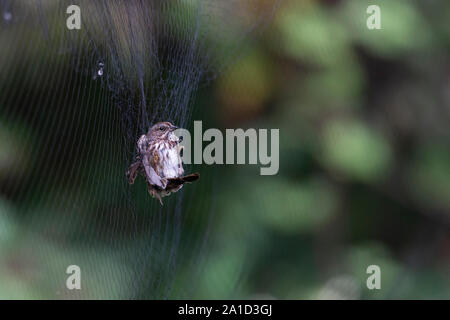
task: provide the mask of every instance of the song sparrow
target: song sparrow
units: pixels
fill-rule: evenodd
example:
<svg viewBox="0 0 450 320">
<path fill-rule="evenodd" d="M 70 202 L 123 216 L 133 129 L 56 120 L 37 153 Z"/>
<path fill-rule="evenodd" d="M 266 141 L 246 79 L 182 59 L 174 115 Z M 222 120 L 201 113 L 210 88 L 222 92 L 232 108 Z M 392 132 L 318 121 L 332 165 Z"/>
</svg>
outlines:
<svg viewBox="0 0 450 320">
<path fill-rule="evenodd" d="M 180 153 L 182 149 L 180 145 L 180 139 L 174 134 L 174 130 L 178 128 L 169 122 L 159 122 L 152 126 L 147 134 L 141 136 L 137 143 L 138 154 L 135 162 L 129 167 L 126 173 L 129 183 L 133 185 L 138 173 L 141 173 L 147 181 L 148 191 L 151 196 L 157 199 L 163 204 L 161 198 L 181 189 L 184 183 L 196 181 L 201 176 L 197 173 L 183 176 L 184 172 Z"/>
</svg>

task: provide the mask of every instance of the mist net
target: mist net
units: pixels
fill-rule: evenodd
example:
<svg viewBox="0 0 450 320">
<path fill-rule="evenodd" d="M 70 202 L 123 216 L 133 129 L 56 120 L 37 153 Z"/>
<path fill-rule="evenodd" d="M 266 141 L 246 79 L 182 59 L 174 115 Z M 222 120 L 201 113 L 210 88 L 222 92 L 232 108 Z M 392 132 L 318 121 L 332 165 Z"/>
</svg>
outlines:
<svg viewBox="0 0 450 320">
<path fill-rule="evenodd" d="M 157 121 L 169 121 L 181 127 L 189 128 L 192 122 L 196 93 L 200 86 L 208 85 L 226 67 L 243 53 L 249 33 L 259 32 L 270 20 L 277 6 L 277 1 L 253 0 L 184 0 L 148 1 L 142 0 L 50 1 L 0 1 L 1 18 L 0 25 L 0 123 L 11 138 L 17 159 L 0 178 L 1 193 L 14 209 L 14 222 L 20 232 L 21 242 L 14 242 L 14 259 L 24 259 L 36 275 L 19 283 L 31 297 L 92 298 L 195 298 L 196 285 L 201 274 L 204 257 L 209 254 L 208 235 L 214 220 L 214 181 L 209 171 L 200 169 L 202 176 L 200 181 L 165 199 L 163 207 L 148 195 L 144 179 L 139 179 L 132 187 L 126 182 L 125 171 L 135 158 L 137 138 Z M 68 265 L 79 265 L 82 276 L 82 290 L 67 291 L 66 286 Z M 74 11 L 66 12 L 70 4 L 80 7 L 81 29 L 69 30 L 65 22 Z M 184 167 L 188 174 L 192 168 Z"/>
</svg>

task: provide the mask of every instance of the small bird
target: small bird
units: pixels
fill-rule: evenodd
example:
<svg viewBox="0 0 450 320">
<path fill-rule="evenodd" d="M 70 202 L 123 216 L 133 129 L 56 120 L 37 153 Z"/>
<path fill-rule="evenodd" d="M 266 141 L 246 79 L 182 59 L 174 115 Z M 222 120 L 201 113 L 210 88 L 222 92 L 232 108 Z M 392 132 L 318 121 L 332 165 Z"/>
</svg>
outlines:
<svg viewBox="0 0 450 320">
<path fill-rule="evenodd" d="M 180 146 L 181 139 L 173 133 L 178 128 L 169 122 L 159 122 L 152 126 L 147 134 L 141 136 L 137 142 L 138 154 L 135 161 L 128 169 L 126 173 L 129 183 L 133 184 L 138 174 L 141 173 L 146 180 L 149 194 L 160 201 L 161 205 L 163 205 L 161 198 L 181 189 L 184 183 L 190 183 L 199 179 L 200 175 L 196 173 L 184 176 L 184 171 L 181 158 L 181 154 L 182 146 Z"/>
</svg>

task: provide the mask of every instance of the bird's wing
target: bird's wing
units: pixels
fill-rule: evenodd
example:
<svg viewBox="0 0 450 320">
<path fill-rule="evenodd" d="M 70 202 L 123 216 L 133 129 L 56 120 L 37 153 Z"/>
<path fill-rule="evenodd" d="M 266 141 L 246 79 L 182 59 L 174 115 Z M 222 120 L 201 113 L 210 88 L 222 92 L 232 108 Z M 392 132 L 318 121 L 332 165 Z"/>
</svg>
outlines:
<svg viewBox="0 0 450 320">
<path fill-rule="evenodd" d="M 152 185 L 157 186 L 165 190 L 167 184 L 167 180 L 163 178 L 159 175 L 160 170 L 158 164 L 159 160 L 157 151 L 150 151 L 145 153 L 142 158 L 142 162 L 148 182 Z"/>
<path fill-rule="evenodd" d="M 138 160 L 130 166 L 126 173 L 126 175 L 130 184 L 133 184 L 141 167 L 142 164 L 140 160 Z"/>
<path fill-rule="evenodd" d="M 148 151 L 149 145 L 149 140 L 147 136 L 142 134 L 137 143 L 138 150 L 140 154 L 142 154 Z"/>
</svg>

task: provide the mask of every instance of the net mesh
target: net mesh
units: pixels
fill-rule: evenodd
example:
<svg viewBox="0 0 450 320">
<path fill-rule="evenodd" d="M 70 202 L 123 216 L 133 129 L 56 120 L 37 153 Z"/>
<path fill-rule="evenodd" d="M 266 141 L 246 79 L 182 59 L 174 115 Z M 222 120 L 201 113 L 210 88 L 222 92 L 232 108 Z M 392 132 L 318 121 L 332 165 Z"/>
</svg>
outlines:
<svg viewBox="0 0 450 320">
<path fill-rule="evenodd" d="M 196 282 L 201 275 L 202 258 L 209 252 L 208 237 L 214 218 L 214 177 L 210 170 L 201 168 L 202 177 L 200 181 L 165 199 L 163 207 L 148 195 L 143 178 L 130 187 L 125 178 L 125 171 L 136 155 L 135 145 L 138 137 L 157 121 L 169 121 L 181 127 L 189 127 L 192 121 L 196 94 L 200 86 L 208 84 L 227 66 L 243 52 L 249 34 L 258 31 L 270 20 L 277 5 L 276 1 L 247 0 L 113 1 L 0 1 L 2 20 L 0 24 L 0 43 L 9 44 L 0 50 L 0 95 L 1 125 L 11 136 L 11 150 L 19 155 L 1 180 L 1 193 L 11 202 L 17 205 L 17 224 L 22 227 L 20 254 L 36 271 L 36 276 L 23 282 L 27 289 L 34 288 L 37 297 L 88 298 L 165 298 L 195 297 Z M 80 266 L 82 273 L 82 291 L 65 291 L 66 267 L 73 264 Z M 66 27 L 67 9 L 73 3 L 81 8 L 81 30 L 70 30 Z"/>
</svg>

